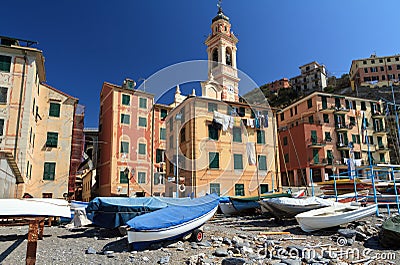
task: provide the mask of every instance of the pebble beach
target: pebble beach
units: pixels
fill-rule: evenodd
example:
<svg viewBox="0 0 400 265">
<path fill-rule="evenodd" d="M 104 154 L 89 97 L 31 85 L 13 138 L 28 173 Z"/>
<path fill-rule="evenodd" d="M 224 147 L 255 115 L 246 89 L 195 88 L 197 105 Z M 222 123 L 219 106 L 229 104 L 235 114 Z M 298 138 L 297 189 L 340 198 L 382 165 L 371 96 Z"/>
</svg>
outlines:
<svg viewBox="0 0 400 265">
<path fill-rule="evenodd" d="M 45 227 L 43 240 L 38 241 L 36 264 L 168 264 L 266 264 L 288 264 L 292 265 L 311 264 L 345 265 L 350 264 L 400 264 L 400 251 L 387 249 L 380 246 L 378 236 L 382 222 L 389 216 L 384 211 L 380 217 L 372 216 L 342 226 L 310 233 L 303 232 L 294 219 L 277 222 L 271 217 L 259 215 L 226 217 L 218 214 L 203 226 L 204 238 L 202 242 L 178 241 L 154 245 L 152 249 L 141 251 L 130 251 L 126 235 L 121 234 L 120 230 L 109 230 L 91 226 L 79 228 L 68 228 L 64 225 Z M 0 264 L 8 265 L 25 264 L 28 225 L 0 227 Z"/>
</svg>

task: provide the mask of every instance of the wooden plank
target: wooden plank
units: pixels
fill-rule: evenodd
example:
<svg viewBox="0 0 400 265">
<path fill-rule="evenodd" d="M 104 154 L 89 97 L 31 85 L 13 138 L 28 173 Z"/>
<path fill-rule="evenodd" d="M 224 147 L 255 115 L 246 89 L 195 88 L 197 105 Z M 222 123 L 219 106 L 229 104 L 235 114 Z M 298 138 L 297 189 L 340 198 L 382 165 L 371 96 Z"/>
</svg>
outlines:
<svg viewBox="0 0 400 265">
<path fill-rule="evenodd" d="M 292 234 L 290 232 L 280 231 L 275 232 L 271 231 L 269 232 L 261 232 L 258 234 L 263 235 L 288 235 Z"/>
<path fill-rule="evenodd" d="M 36 264 L 36 259 L 37 243 L 39 232 L 39 222 L 41 222 L 37 219 L 31 219 L 29 223 L 28 239 L 26 255 L 26 265 L 32 265 Z"/>
</svg>

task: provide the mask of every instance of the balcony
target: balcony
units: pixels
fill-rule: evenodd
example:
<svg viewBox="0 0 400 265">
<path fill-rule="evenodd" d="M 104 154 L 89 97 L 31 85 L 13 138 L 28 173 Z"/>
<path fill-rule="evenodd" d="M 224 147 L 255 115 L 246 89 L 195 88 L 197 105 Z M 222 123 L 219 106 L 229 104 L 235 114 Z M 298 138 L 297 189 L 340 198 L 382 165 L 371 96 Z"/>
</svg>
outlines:
<svg viewBox="0 0 400 265">
<path fill-rule="evenodd" d="M 348 143 L 346 143 L 338 142 L 337 145 L 336 144 L 338 150 L 350 150 L 350 146 L 349 148 Z"/>
<path fill-rule="evenodd" d="M 373 111 L 372 114 L 372 118 L 375 119 L 382 119 L 386 116 L 384 114 L 378 111 Z"/>
<path fill-rule="evenodd" d="M 370 144 L 369 146 L 365 143 L 364 142 L 361 146 L 361 151 L 366 152 L 370 151 L 371 152 L 377 151 L 376 150 L 376 148 L 374 144 Z"/>
<path fill-rule="evenodd" d="M 376 145 L 376 146 L 375 150 L 380 153 L 384 153 L 389 151 L 389 149 L 386 145 L 380 144 L 382 145 Z"/>
<path fill-rule="evenodd" d="M 308 146 L 310 148 L 317 149 L 322 148 L 326 145 L 325 141 L 321 140 L 323 139 L 315 138 L 311 138 L 307 140 Z"/>
<path fill-rule="evenodd" d="M 337 105 L 334 109 L 334 114 L 347 114 L 350 110 L 344 107 L 337 107 Z"/>
<path fill-rule="evenodd" d="M 318 159 L 320 158 L 316 159 L 318 158 L 313 158 L 312 160 L 311 158 L 310 165 L 313 166 L 324 166 L 328 165 L 328 160 L 326 158 Z"/>
<path fill-rule="evenodd" d="M 347 131 L 353 127 L 354 126 L 343 124 L 345 123 L 338 123 L 340 124 L 336 124 L 335 127 L 336 131 L 339 132 Z"/>
<path fill-rule="evenodd" d="M 335 107 L 333 106 L 328 106 L 323 104 L 321 107 L 320 105 L 319 112 L 326 114 L 333 113 L 335 111 Z"/>
<path fill-rule="evenodd" d="M 387 133 L 387 129 L 386 131 L 384 127 L 375 127 L 373 133 L 375 135 L 386 135 Z"/>
</svg>

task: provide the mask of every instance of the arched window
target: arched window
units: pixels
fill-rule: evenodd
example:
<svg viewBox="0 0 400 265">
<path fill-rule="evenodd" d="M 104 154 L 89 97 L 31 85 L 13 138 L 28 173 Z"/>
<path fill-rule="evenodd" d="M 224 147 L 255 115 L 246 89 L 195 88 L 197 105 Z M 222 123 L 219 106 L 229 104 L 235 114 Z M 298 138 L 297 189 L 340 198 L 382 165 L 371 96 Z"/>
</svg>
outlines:
<svg viewBox="0 0 400 265">
<path fill-rule="evenodd" d="M 226 64 L 230 66 L 232 66 L 232 51 L 230 47 L 227 47 L 226 50 Z"/>
<path fill-rule="evenodd" d="M 212 55 L 213 67 L 216 67 L 218 62 L 218 48 L 215 48 L 213 51 Z"/>
</svg>

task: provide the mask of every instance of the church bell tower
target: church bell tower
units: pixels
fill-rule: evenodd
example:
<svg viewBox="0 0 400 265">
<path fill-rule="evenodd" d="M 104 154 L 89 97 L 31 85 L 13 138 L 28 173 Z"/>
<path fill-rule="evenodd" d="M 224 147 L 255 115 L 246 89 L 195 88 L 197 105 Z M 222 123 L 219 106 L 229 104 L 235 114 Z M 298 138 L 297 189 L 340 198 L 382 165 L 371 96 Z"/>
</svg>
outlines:
<svg viewBox="0 0 400 265">
<path fill-rule="evenodd" d="M 211 29 L 212 33 L 208 37 L 205 42 L 207 46 L 208 60 L 208 81 L 202 83 L 202 95 L 205 97 L 214 98 L 214 99 L 237 102 L 239 99 L 238 85 L 239 81 L 236 60 L 236 45 L 238 40 L 231 30 L 231 25 L 227 16 L 223 12 L 219 3 L 218 6 L 218 13 L 212 20 Z"/>
</svg>

